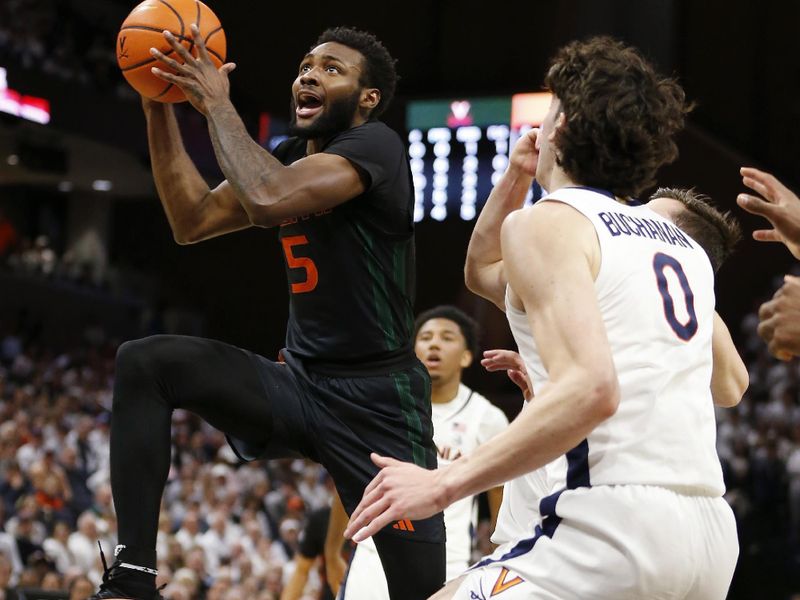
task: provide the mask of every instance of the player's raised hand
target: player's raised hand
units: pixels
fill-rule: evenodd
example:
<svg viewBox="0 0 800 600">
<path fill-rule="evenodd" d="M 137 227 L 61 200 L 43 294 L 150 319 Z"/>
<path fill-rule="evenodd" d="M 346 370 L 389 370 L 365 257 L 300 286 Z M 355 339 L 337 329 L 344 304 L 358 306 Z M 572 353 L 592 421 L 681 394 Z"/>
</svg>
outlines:
<svg viewBox="0 0 800 600">
<path fill-rule="evenodd" d="M 795 257 L 800 260 L 800 199 L 771 174 L 749 167 L 744 167 L 740 169 L 744 185 L 760 194 L 763 198 L 747 194 L 739 194 L 737 201 L 739 206 L 751 213 L 765 217 L 774 228 L 753 231 L 753 238 L 759 241 L 783 242 Z"/>
<path fill-rule="evenodd" d="M 520 355 L 516 352 L 510 350 L 496 349 L 484 351 L 484 357 L 481 361 L 481 365 L 488 371 L 492 372 L 505 370 L 508 376 L 521 390 L 526 401 L 530 401 L 533 397 L 533 388 L 524 363 Z"/>
<path fill-rule="evenodd" d="M 510 163 L 512 167 L 517 168 L 530 177 L 535 177 L 539 154 L 537 140 L 539 132 L 539 128 L 533 128 L 520 137 L 513 148 L 510 157 Z"/>
<path fill-rule="evenodd" d="M 190 103 L 205 116 L 215 104 L 229 100 L 230 83 L 227 75 L 237 67 L 234 63 L 225 63 L 219 68 L 213 63 L 197 26 L 193 24 L 191 28 L 192 37 L 198 51 L 198 58 L 194 57 L 172 33 L 165 31 L 163 35 L 183 63 L 164 54 L 155 48 L 151 48 L 151 54 L 160 61 L 174 70 L 175 74 L 169 73 L 157 67 L 152 68 L 153 74 L 166 81 L 178 86 L 185 94 Z"/>
<path fill-rule="evenodd" d="M 784 279 L 784 283 L 778 290 L 770 301 L 765 303 L 760 307 L 758 333 L 767 342 L 769 351 L 780 360 L 789 360 L 794 356 L 800 356 L 800 278 L 787 275 Z"/>
<path fill-rule="evenodd" d="M 352 514 L 344 536 L 357 542 L 361 542 L 395 521 L 402 519 L 418 520 L 428 518 L 441 511 L 445 506 L 445 494 L 440 483 L 442 469 L 429 470 L 391 458 L 383 457 L 373 453 L 370 458 L 381 470 L 364 491 L 361 501 Z"/>
</svg>

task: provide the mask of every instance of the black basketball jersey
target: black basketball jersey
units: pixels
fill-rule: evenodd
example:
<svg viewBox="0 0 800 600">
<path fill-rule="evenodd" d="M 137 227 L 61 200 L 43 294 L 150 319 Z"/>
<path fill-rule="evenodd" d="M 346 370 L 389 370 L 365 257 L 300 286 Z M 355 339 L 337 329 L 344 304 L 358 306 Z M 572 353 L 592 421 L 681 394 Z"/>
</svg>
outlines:
<svg viewBox="0 0 800 600">
<path fill-rule="evenodd" d="M 370 365 L 390 367 L 413 357 L 413 303 L 415 276 L 413 213 L 414 194 L 405 147 L 397 134 L 381 122 L 373 121 L 345 131 L 332 138 L 321 151 L 347 158 L 365 177 L 365 193 L 329 210 L 289 220 L 280 226 L 279 237 L 282 245 L 289 283 L 290 307 L 286 344 L 289 351 L 310 362 L 333 363 L 335 371 L 359 372 Z M 286 166 L 306 156 L 306 140 L 291 138 L 277 147 L 274 154 Z"/>
</svg>

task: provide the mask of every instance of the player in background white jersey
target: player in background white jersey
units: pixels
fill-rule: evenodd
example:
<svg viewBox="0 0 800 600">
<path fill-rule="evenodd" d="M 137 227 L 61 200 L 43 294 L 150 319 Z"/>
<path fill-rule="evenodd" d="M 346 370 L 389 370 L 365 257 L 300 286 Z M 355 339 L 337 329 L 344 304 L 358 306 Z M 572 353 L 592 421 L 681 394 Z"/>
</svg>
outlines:
<svg viewBox="0 0 800 600">
<path fill-rule="evenodd" d="M 712 267 L 702 248 L 667 220 L 624 203 L 653 183 L 658 168 L 678 155 L 672 137 L 682 126 L 686 109 L 683 91 L 675 82 L 658 77 L 638 52 L 606 37 L 569 44 L 558 53 L 544 80 L 555 96 L 535 142 L 539 153 L 532 165 L 512 164 L 494 191 L 509 198 L 530 187 L 533 177 L 551 194 L 529 209 L 495 206 L 470 244 L 470 255 L 483 245 L 490 253 L 499 234 L 502 252 L 489 258 L 489 269 L 467 274 L 469 287 L 498 303 L 505 303 L 509 323 L 536 389 L 536 400 L 502 433 L 464 459 L 431 473 L 381 456 L 373 459 L 383 469 L 366 489 L 345 533 L 358 541 L 398 518 L 415 518 L 434 513 L 456 499 L 546 465 L 547 479 L 560 489 L 541 503 L 543 520 L 533 536 L 503 547 L 473 568 L 454 598 L 612 598 L 724 599 L 735 567 L 738 545 L 733 513 L 722 498 L 724 487 L 715 447 L 715 426 L 710 392 L 714 303 Z"/>
<path fill-rule="evenodd" d="M 444 466 L 472 451 L 508 426 L 508 421 L 503 412 L 483 396 L 462 383 L 463 371 L 469 367 L 478 353 L 478 324 L 470 317 L 454 306 L 442 305 L 423 312 L 417 317 L 415 327 L 415 352 L 430 374 L 432 385 L 431 393 L 434 436 L 440 466 Z M 357 546 L 337 597 L 341 600 L 388 600 L 389 595 L 377 550 L 371 540 L 366 540 Z M 452 504 L 444 513 L 447 536 L 447 580 L 461 575 L 472 561 L 472 534 L 477 524 L 477 497 L 468 497 Z M 502 498 L 502 486 L 488 490 L 488 495 L 491 523 L 493 530 Z M 336 532 L 329 531 L 328 537 L 342 536 L 344 525 Z M 334 528 L 341 520 L 331 519 L 331 524 Z M 334 504 L 333 510 L 343 511 L 341 505 Z"/>
</svg>

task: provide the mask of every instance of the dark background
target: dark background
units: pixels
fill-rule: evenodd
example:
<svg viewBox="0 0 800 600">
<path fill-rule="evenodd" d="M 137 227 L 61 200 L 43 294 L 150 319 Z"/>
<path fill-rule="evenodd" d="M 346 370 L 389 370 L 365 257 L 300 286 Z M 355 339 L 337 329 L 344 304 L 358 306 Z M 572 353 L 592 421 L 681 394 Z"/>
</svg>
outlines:
<svg viewBox="0 0 800 600">
<path fill-rule="evenodd" d="M 260 113 L 288 116 L 289 91 L 300 59 L 325 27 L 348 24 L 374 31 L 397 59 L 401 79 L 396 100 L 384 119 L 404 137 L 405 105 L 409 100 L 427 98 L 453 99 L 540 90 L 548 58 L 562 43 L 594 34 L 611 34 L 639 47 L 665 73 L 677 76 L 696 108 L 679 140 L 680 158 L 660 173 L 660 185 L 695 187 L 740 217 L 746 237 L 718 277 L 718 308 L 739 341 L 741 318 L 772 293 L 775 278 L 790 269 L 794 262 L 783 246 L 756 244 L 748 236 L 761 223 L 735 207 L 735 196 L 743 190 L 737 168 L 752 164 L 774 173 L 790 187 L 800 191 L 800 55 L 797 42 L 800 29 L 800 2 L 793 0 L 537 0 L 501 2 L 470 0 L 412 0 L 395 3 L 309 0 L 295 3 L 218 0 L 209 3 L 226 27 L 229 59 L 239 64 L 231 77 L 233 100 L 254 136 Z M 148 175 L 144 121 L 137 101 L 121 99 L 110 92 L 53 80 L 30 67 L 9 70 L 10 86 L 53 100 L 53 119 L 42 145 L 63 146 L 71 133 L 121 149 L 133 155 L 145 176 L 132 183 L 137 193 L 92 194 L 93 200 L 110 202 L 108 241 L 111 262 L 132 272 L 148 274 L 155 282 L 144 287 L 142 302 L 157 307 L 176 306 L 201 315 L 203 333 L 274 357 L 282 344 L 287 313 L 286 279 L 275 231 L 250 230 L 192 246 L 175 245 Z M 455 303 L 478 318 L 485 329 L 483 347 L 508 347 L 513 344 L 502 313 L 465 290 L 461 269 L 472 225 L 456 218 L 440 223 L 425 219 L 417 228 L 418 282 L 417 311 L 442 303 Z M 44 214 L 62 221 L 75 194 L 55 192 L 52 181 L 20 182 L 0 163 L 0 205 L 27 227 L 42 223 Z M 136 310 L 136 302 L 119 307 L 106 298 L 49 291 L 41 307 L 65 306 L 58 328 L 81 330 L 107 308 L 118 324 Z M 135 3 L 118 0 L 63 0 L 92 22 L 108 24 L 108 48 L 113 51 L 117 26 Z M 178 109 L 188 144 L 212 184 L 218 181 L 202 119 L 189 106 Z M 731 598 L 772 598 L 772 591 L 747 582 L 768 582 L 781 556 L 740 568 Z M 467 381 L 511 410 L 514 391 L 501 375 L 486 376 L 473 366 Z M 15 306 L 41 292 L 23 293 L 0 279 L 0 309 Z M 26 129 L 15 120 L 4 116 L 0 122 L 13 137 Z M 115 326 L 122 337 L 134 335 L 135 327 Z M 96 164 L 110 169 L 110 159 L 100 159 Z"/>
<path fill-rule="evenodd" d="M 548 59 L 562 43 L 596 34 L 611 34 L 637 46 L 665 73 L 678 77 L 696 107 L 685 132 L 679 136 L 680 158 L 660 173 L 660 185 L 695 187 L 741 218 L 746 237 L 718 277 L 718 309 L 737 337 L 739 319 L 772 292 L 773 279 L 790 268 L 791 258 L 782 246 L 755 244 L 748 235 L 760 222 L 734 206 L 736 194 L 743 190 L 737 168 L 748 163 L 770 171 L 798 190 L 800 175 L 796 167 L 800 149 L 800 57 L 796 44 L 800 3 L 744 0 L 581 0 L 506 2 L 419 0 L 384 4 L 364 1 L 326 2 L 311 0 L 295 5 L 260 2 L 211 2 L 227 33 L 229 59 L 239 66 L 231 76 L 233 100 L 254 136 L 263 111 L 284 119 L 288 114 L 289 91 L 300 59 L 326 27 L 343 24 L 369 29 L 382 39 L 397 60 L 401 78 L 397 97 L 383 119 L 404 137 L 405 105 L 410 99 L 471 97 L 539 90 Z M 135 184 L 140 193 L 108 196 L 112 204 L 109 243 L 111 262 L 151 273 L 156 279 L 153 303 L 184 306 L 203 314 L 204 333 L 273 356 L 282 343 L 287 309 L 286 282 L 274 231 L 252 230 L 184 248 L 173 243 L 150 180 L 143 117 L 137 102 L 44 77 L 33 68 L 9 71 L 10 86 L 53 99 L 51 128 L 116 146 L 136 156 L 144 175 Z M 484 325 L 484 347 L 512 344 L 503 315 L 465 290 L 461 270 L 472 225 L 456 218 L 440 223 L 427 219 L 418 225 L 418 311 L 440 303 L 455 303 L 477 316 Z M 119 0 L 69 0 L 68 5 L 92 23 L 106 26 L 109 48 L 114 47 L 116 28 L 135 3 Z M 187 145 L 214 185 L 221 177 L 214 165 L 203 119 L 185 104 L 178 107 Z M 70 197 L 39 186 L 37 191 L 56 213 Z M 474 368 L 471 382 L 489 389 L 505 385 L 498 376 L 486 378 Z"/>
</svg>

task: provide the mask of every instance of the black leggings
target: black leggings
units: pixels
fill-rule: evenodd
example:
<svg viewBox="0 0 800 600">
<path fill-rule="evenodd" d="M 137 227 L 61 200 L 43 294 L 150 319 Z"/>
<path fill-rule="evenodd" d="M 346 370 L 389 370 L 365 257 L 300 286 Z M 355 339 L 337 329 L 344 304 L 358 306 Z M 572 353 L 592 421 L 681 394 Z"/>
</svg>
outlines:
<svg viewBox="0 0 800 600">
<path fill-rule="evenodd" d="M 181 408 L 197 414 L 217 429 L 240 440 L 256 445 L 273 436 L 274 424 L 272 402 L 280 401 L 281 382 L 262 382 L 254 363 L 255 356 L 244 350 L 213 340 L 181 336 L 154 336 L 122 344 L 117 355 L 111 433 L 111 480 L 118 521 L 119 543 L 145 551 L 155 549 L 160 504 L 170 465 L 171 449 L 171 416 L 174 409 Z M 425 599 L 442 585 L 444 577 L 444 545 L 401 539 L 383 532 L 374 538 L 384 566 L 392 599 Z"/>
</svg>

